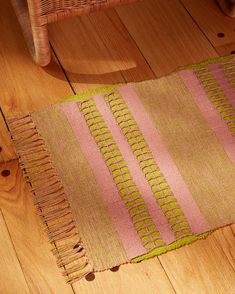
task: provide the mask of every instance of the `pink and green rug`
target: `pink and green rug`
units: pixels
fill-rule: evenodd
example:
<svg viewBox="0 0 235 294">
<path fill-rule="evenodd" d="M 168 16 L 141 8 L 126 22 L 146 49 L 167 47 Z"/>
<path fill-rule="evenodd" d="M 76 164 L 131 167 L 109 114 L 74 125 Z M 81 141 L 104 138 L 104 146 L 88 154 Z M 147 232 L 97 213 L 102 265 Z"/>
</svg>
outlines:
<svg viewBox="0 0 235 294">
<path fill-rule="evenodd" d="M 230 56 L 190 66 L 168 76 L 156 80 L 113 86 L 69 98 L 64 102 L 43 110 L 9 119 L 8 121 L 15 148 L 19 156 L 20 163 L 31 186 L 35 203 L 45 225 L 59 265 L 63 270 L 68 282 L 72 282 L 94 271 L 102 271 L 127 262 L 136 262 L 163 253 L 207 236 L 209 232 L 234 222 L 235 194 L 235 63 L 234 58 Z"/>
</svg>

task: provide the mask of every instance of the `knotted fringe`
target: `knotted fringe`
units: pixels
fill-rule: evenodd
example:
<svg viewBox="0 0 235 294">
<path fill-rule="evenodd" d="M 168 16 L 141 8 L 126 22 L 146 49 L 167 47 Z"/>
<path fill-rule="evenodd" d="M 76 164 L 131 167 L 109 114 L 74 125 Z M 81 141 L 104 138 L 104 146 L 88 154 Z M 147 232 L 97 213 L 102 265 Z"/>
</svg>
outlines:
<svg viewBox="0 0 235 294">
<path fill-rule="evenodd" d="M 58 266 L 63 269 L 63 273 L 68 283 L 72 283 L 93 271 L 92 265 L 89 261 L 81 240 L 76 228 L 72 215 L 70 206 L 62 184 L 51 161 L 49 152 L 47 150 L 45 144 L 36 127 L 30 114 L 8 120 L 8 123 L 17 154 L 18 154 L 21 168 L 23 169 L 25 178 L 30 184 L 34 202 L 45 226 L 51 243 L 53 248 L 52 251 L 56 257 Z"/>
</svg>

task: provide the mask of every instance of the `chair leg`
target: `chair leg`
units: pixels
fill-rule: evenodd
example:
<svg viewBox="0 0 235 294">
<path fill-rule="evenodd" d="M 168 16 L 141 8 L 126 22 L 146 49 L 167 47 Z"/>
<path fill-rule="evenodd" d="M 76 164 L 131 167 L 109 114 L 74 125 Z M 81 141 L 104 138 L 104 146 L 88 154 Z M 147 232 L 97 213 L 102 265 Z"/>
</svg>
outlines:
<svg viewBox="0 0 235 294">
<path fill-rule="evenodd" d="M 30 19 L 29 12 L 27 2 L 24 0 L 11 0 L 13 6 L 16 14 L 20 23 L 28 48 L 34 60 L 37 64 L 41 66 L 45 66 L 49 64 L 51 57 L 50 43 L 49 42 L 47 24 L 41 26 L 37 26 L 32 23 L 34 22 Z"/>
<path fill-rule="evenodd" d="M 45 26 L 33 27 L 32 28 L 32 33 L 34 44 L 32 49 L 32 53 L 31 53 L 34 58 L 35 62 L 41 66 L 45 66 L 49 64 L 51 59 L 51 52 L 49 40 L 48 36 L 48 32 L 47 25 L 43 25 Z"/>
</svg>

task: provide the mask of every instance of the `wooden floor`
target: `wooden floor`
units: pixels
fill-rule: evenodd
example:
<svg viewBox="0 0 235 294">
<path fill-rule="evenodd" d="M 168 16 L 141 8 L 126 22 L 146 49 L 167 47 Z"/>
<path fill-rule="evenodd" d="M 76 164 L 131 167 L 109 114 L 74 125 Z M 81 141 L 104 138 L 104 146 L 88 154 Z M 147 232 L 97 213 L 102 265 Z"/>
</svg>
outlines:
<svg viewBox="0 0 235 294">
<path fill-rule="evenodd" d="M 0 119 L 0 171 L 0 293 L 50 293 L 111 294 L 152 293 L 197 293 L 235 293 L 235 227 L 231 226 L 218 230 L 206 239 L 150 260 L 134 265 L 123 265 L 116 272 L 108 271 L 96 274 L 93 281 L 82 280 L 70 286 L 66 284 L 57 267 L 44 231 L 31 200 L 31 196 L 18 165 L 14 151 L 11 145 L 4 118 L 10 114 L 35 110 L 56 102 L 65 97 L 77 92 L 111 83 L 146 80 L 168 74 L 179 66 L 197 62 L 212 57 L 229 54 L 235 50 L 235 21 L 223 15 L 213 0 L 148 0 L 104 12 L 76 18 L 50 26 L 50 39 L 54 54 L 53 62 L 45 69 L 37 67 L 30 58 L 14 13 L 8 1 L 0 0 L 0 102 L 2 113 Z"/>
</svg>

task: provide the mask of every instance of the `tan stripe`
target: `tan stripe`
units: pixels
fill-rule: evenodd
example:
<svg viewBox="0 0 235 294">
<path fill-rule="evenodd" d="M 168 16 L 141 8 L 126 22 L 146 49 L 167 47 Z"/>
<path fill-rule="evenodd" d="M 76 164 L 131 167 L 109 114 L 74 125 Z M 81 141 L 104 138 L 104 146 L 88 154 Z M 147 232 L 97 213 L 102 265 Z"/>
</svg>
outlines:
<svg viewBox="0 0 235 294">
<path fill-rule="evenodd" d="M 162 78 L 158 80 L 145 82 L 133 85 L 146 109 L 151 115 L 162 138 L 167 146 L 172 157 L 190 190 L 194 198 L 210 225 L 214 228 L 234 222 L 235 192 L 235 172 L 234 167 L 225 152 L 223 148 L 219 143 L 215 135 L 195 104 L 189 92 L 184 85 L 177 74 L 170 75 L 172 76 Z"/>
<path fill-rule="evenodd" d="M 80 149 L 76 139 L 73 134 L 69 124 L 64 114 L 57 105 L 47 110 L 39 112 L 33 114 L 33 118 L 41 134 L 45 140 L 47 146 L 57 170 L 67 192 L 75 220 L 82 240 L 90 258 L 92 259 L 95 270 L 103 270 L 127 262 L 127 258 L 121 242 L 113 225 L 106 207 L 104 205 L 99 191 L 90 168 Z"/>
</svg>

